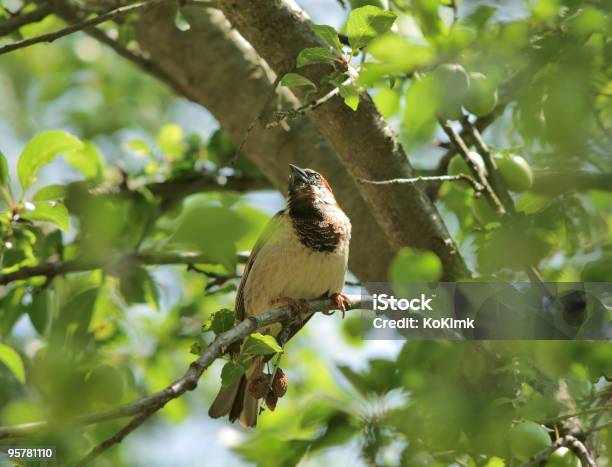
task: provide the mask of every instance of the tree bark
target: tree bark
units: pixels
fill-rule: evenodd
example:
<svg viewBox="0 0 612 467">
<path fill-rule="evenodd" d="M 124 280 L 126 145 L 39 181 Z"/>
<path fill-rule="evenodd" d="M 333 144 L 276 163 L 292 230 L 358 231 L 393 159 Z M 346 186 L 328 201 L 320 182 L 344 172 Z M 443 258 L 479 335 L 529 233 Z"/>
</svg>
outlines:
<svg viewBox="0 0 612 467">
<path fill-rule="evenodd" d="M 369 96 L 362 96 L 358 111 L 352 112 L 337 95 L 310 113 L 311 120 L 326 139 L 334 148 L 344 166 L 353 177 L 377 180 L 413 177 L 413 171 L 403 150 L 389 126 L 379 113 Z M 390 242 L 394 250 L 408 246 L 434 251 L 441 258 L 444 268 L 444 279 L 451 280 L 468 275 L 467 269 L 436 208 L 420 187 L 411 184 L 405 186 L 360 184 L 359 189 Z M 217 4 L 229 20 L 276 72 L 285 72 L 291 70 L 300 51 L 308 47 L 326 47 L 309 28 L 309 22 L 304 13 L 284 0 L 252 0 L 241 2 L 234 0 L 219 0 Z M 327 66 L 310 66 L 300 70 L 316 83 L 331 69 Z"/>
<path fill-rule="evenodd" d="M 180 32 L 173 23 L 174 10 L 171 6 L 147 9 L 135 25 L 138 43 L 157 65 L 173 75 L 196 101 L 208 109 L 237 145 L 241 142 L 250 123 L 258 115 L 270 92 L 275 76 L 238 33 L 234 31 L 219 11 L 194 7 L 184 7 L 183 11 L 191 26 L 191 30 Z M 289 163 L 318 170 L 328 178 L 339 202 L 353 223 L 353 236 L 351 244 L 349 268 L 362 281 L 378 281 L 386 277 L 393 250 L 359 192 L 353 179 L 341 165 L 333 149 L 321 136 L 308 119 L 292 122 L 288 131 L 282 128 L 265 129 L 259 124 L 255 125 L 244 148 L 248 156 L 281 193 L 286 190 Z M 278 93 L 284 107 L 296 107 L 300 102 L 284 89 Z"/>
</svg>

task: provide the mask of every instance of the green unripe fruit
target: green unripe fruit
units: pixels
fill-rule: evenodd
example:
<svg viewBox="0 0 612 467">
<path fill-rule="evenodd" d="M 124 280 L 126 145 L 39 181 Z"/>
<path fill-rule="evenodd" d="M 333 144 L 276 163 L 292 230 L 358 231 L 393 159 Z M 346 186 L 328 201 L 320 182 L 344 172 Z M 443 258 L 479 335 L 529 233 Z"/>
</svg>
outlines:
<svg viewBox="0 0 612 467">
<path fill-rule="evenodd" d="M 474 216 L 481 224 L 485 225 L 489 223 L 498 221 L 499 217 L 495 210 L 484 196 L 480 196 L 479 198 L 474 199 L 472 207 L 472 212 Z"/>
<path fill-rule="evenodd" d="M 525 159 L 520 156 L 512 154 L 507 155 L 499 154 L 500 153 L 494 155 L 494 160 L 503 180 L 510 191 L 521 192 L 529 190 L 533 183 L 533 173 L 531 168 Z"/>
<path fill-rule="evenodd" d="M 433 71 L 433 76 L 442 91 L 449 96 L 464 97 L 469 88 L 469 78 L 467 73 L 461 65 L 457 64 L 442 64 Z"/>
<path fill-rule="evenodd" d="M 439 94 L 440 101 L 437 114 L 439 118 L 446 120 L 458 120 L 462 117 L 461 106 L 464 99 L 469 88 L 469 78 L 465 70 L 461 65 L 455 64 L 444 64 L 439 66 L 434 70 L 432 75 L 436 83 Z"/>
<path fill-rule="evenodd" d="M 495 86 L 484 74 L 474 72 L 469 74 L 469 89 L 464 104 L 466 109 L 473 114 L 480 117 L 485 116 L 491 113 L 495 107 L 498 99 L 497 90 Z"/>
<path fill-rule="evenodd" d="M 448 120 L 457 121 L 462 119 L 463 115 L 460 101 L 456 100 L 442 100 L 439 105 L 436 116 L 444 121 Z"/>
<path fill-rule="evenodd" d="M 525 421 L 511 428 L 508 435 L 509 445 L 511 451 L 514 457 L 524 462 L 531 457 L 552 444 L 551 440 L 546 429 L 543 426 L 531 421 Z"/>
<path fill-rule="evenodd" d="M 451 160 L 447 168 L 447 174 L 454 176 L 461 174 L 467 175 L 473 178 L 473 175 L 465 160 L 461 155 L 457 154 Z M 486 172 L 485 165 L 483 160 L 479 153 L 471 151 L 470 154 L 471 157 L 482 172 Z M 462 182 L 461 186 L 469 186 L 467 182 L 464 185 Z"/>
<path fill-rule="evenodd" d="M 569 449 L 566 447 L 560 447 L 551 454 L 547 461 L 545 465 L 547 467 L 581 467 L 581 463 L 577 456 Z"/>
<path fill-rule="evenodd" d="M 124 381 L 123 376 L 119 370 L 114 367 L 105 364 L 98 367 L 91 372 L 86 382 L 92 396 L 96 400 L 109 404 L 118 402 L 122 399 L 124 391 Z"/>
</svg>

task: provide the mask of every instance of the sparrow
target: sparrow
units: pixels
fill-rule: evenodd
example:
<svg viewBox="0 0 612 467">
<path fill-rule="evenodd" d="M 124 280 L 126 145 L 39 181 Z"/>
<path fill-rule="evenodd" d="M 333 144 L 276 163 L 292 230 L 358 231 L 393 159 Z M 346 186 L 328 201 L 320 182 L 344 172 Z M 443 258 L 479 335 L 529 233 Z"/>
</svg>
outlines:
<svg viewBox="0 0 612 467">
<path fill-rule="evenodd" d="M 322 175 L 312 169 L 303 169 L 291 164 L 286 207 L 273 216 L 255 245 L 246 263 L 237 294 L 235 306 L 236 322 L 268 311 L 279 306 L 289 305 L 299 316 L 295 323 L 291 323 L 287 340 L 300 330 L 313 314 L 304 306 L 307 300 L 329 297 L 334 305 L 343 312 L 350 307 L 350 300 L 342 293 L 347 267 L 351 229 L 351 223 L 336 201 L 330 185 Z M 258 377 L 262 379 L 265 359 L 257 356 L 239 381 L 227 386 L 222 386 L 209 411 L 209 417 L 217 418 L 227 415 L 232 423 L 238 418 L 244 427 L 256 427 L 260 401 L 250 388 Z M 282 325 L 276 322 L 257 331 L 277 337 L 282 329 Z"/>
</svg>

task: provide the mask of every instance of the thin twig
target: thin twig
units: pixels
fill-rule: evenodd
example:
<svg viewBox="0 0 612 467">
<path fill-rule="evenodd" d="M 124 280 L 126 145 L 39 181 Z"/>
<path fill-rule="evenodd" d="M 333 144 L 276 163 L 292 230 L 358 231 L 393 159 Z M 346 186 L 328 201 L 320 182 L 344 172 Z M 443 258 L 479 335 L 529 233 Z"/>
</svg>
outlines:
<svg viewBox="0 0 612 467">
<path fill-rule="evenodd" d="M 95 447 L 74 466 L 76 467 L 82 467 L 88 464 L 112 446 L 119 443 L 130 433 L 136 429 L 154 413 L 161 407 L 152 406 L 152 408 L 143 412 L 134 418 L 120 430 L 112 436 Z"/>
<path fill-rule="evenodd" d="M 240 154 L 252 132 L 258 120 L 261 120 L 272 99 L 276 94 L 278 85 L 279 85 L 284 73 L 279 73 L 273 83 L 264 103 L 258 113 L 251 121 L 247 127 L 246 131 L 232 158 L 230 159 L 229 166 L 234 166 L 237 162 L 240 156 Z"/>
<path fill-rule="evenodd" d="M 316 109 L 340 93 L 340 86 L 344 86 L 350 84 L 355 80 L 355 76 L 351 76 L 339 86 L 337 86 L 324 95 L 317 99 L 296 109 L 292 109 L 284 111 L 277 111 L 273 113 L 273 120 L 267 123 L 264 128 L 268 129 L 273 128 L 279 125 L 283 122 L 289 119 L 293 119 L 303 115 Z"/>
<path fill-rule="evenodd" d="M 465 174 L 460 174 L 456 175 L 426 176 L 420 176 L 412 178 L 402 178 L 379 181 L 368 180 L 359 178 L 356 180 L 360 183 L 365 183 L 375 185 L 384 185 L 407 184 L 414 184 L 424 182 L 433 182 L 456 181 L 464 181 L 470 184 L 476 192 L 481 192 L 485 189 L 481 184 L 472 177 Z"/>
<path fill-rule="evenodd" d="M 45 3 L 40 5 L 34 10 L 27 13 L 16 15 L 0 23 L 0 36 L 4 36 L 13 33 L 23 26 L 40 21 L 50 14 L 52 11 L 50 4 Z"/>
<path fill-rule="evenodd" d="M 609 411 L 602 411 L 597 413 L 596 413 L 590 422 L 590 428 L 585 432 L 587 433 L 597 431 L 601 429 L 598 425 L 601 418 Z M 599 399 L 598 406 L 602 406 L 608 404 L 612 398 L 612 385 L 607 385 L 609 386 L 605 387 Z"/>
<path fill-rule="evenodd" d="M 184 375 L 162 390 L 143 398 L 108 411 L 92 414 L 74 419 L 72 423 L 78 426 L 89 425 L 123 417 L 155 412 L 163 407 L 169 401 L 179 397 L 186 392 L 195 389 L 202 374 L 216 359 L 224 355 L 230 345 L 243 339 L 267 324 L 286 322 L 295 318 L 295 313 L 288 305 L 246 319 L 227 331 L 218 335 L 197 360 L 191 363 Z M 19 425 L 0 427 L 0 439 L 12 439 L 32 435 L 51 428 L 52 424 L 45 421 L 38 421 Z M 319 299 L 307 302 L 309 313 L 326 312 L 337 309 L 330 299 Z M 353 309 L 372 309 L 372 302 L 371 297 L 364 297 L 360 295 L 349 296 Z"/>
<path fill-rule="evenodd" d="M 269 382 L 267 390 L 264 396 L 264 400 L 267 400 L 268 395 L 273 389 L 274 381 L 276 377 L 277 372 L 280 366 L 280 362 L 284 351 L 285 345 L 290 336 L 290 332 L 291 328 L 288 326 L 283 326 L 282 330 L 278 338 L 278 342 L 282 350 L 276 355 L 272 370 L 270 373 L 271 376 Z"/>
<path fill-rule="evenodd" d="M 468 117 L 463 118 L 462 125 L 473 140 L 479 152 L 483 159 L 487 172 L 488 179 L 490 180 L 492 188 L 499 197 L 506 211 L 511 214 L 516 212 L 513 201 L 507 188 L 497 169 L 496 165 L 491 152 L 477 127 L 473 123 L 469 121 Z"/>
<path fill-rule="evenodd" d="M 610 426 L 612 426 L 612 420 L 611 420 L 598 425 L 596 425 L 584 431 L 584 435 L 589 435 L 596 432 L 606 428 Z"/>
<path fill-rule="evenodd" d="M 539 465 L 544 461 L 556 450 L 560 447 L 564 446 L 572 450 L 579 458 L 583 467 L 597 467 L 588 450 L 582 442 L 573 436 L 568 435 L 558 439 L 550 446 L 542 450 L 522 464 L 520 467 L 528 467 L 534 465 Z"/>
<path fill-rule="evenodd" d="M 212 289 L 223 285 L 227 282 L 231 280 L 240 278 L 241 276 L 234 274 L 219 274 L 214 272 L 208 271 L 198 267 L 193 264 L 188 264 L 187 269 L 189 271 L 193 271 L 201 274 L 205 276 L 209 279 L 206 284 L 205 291 L 207 293 L 211 292 Z"/>
<path fill-rule="evenodd" d="M 112 38 L 108 36 L 106 32 L 95 27 L 87 27 L 83 29 L 86 34 L 108 46 L 120 56 L 132 62 L 144 71 L 170 86 L 174 91 L 192 101 L 197 101 L 196 97 L 180 80 L 153 61 L 148 58 L 138 51 L 128 49 Z M 57 4 L 55 8 L 58 15 L 69 23 L 77 24 L 83 20 L 75 11 L 66 4 Z"/>
<path fill-rule="evenodd" d="M 499 100 L 495 108 L 490 114 L 483 117 L 478 117 L 474 123 L 475 127 L 482 133 L 501 115 L 503 114 L 515 91 L 526 78 L 532 76 L 528 67 L 512 75 L 499 89 Z M 458 149 L 451 141 L 446 153 L 440 158 L 440 162 L 435 174 L 440 175 L 446 173 L 448 164 L 452 158 L 457 153 Z M 430 189 L 427 192 L 428 196 L 433 200 L 437 199 L 439 187 L 432 184 Z M 467 144 L 473 143 L 467 131 L 463 128 L 460 135 Z"/>
<path fill-rule="evenodd" d="M 149 6 L 177 3 L 177 0 L 151 0 L 122 6 L 92 18 L 87 19 L 74 24 L 60 30 L 19 41 L 0 47 L 0 55 L 6 54 L 15 50 L 23 48 L 40 43 L 48 42 L 49 43 L 83 29 L 95 26 L 104 22 Z M 205 7 L 215 7 L 214 3 L 201 0 L 190 0 L 188 4 L 193 4 Z"/>
<path fill-rule="evenodd" d="M 562 415 L 558 417 L 551 419 L 539 422 L 544 425 L 551 425 L 567 419 L 589 414 L 610 411 L 608 410 L 612 410 L 612 404 L 608 404 L 596 407 L 591 407 L 580 411 Z"/>
<path fill-rule="evenodd" d="M 501 215 L 505 214 L 506 212 L 503 205 L 495 192 L 489 183 L 487 177 L 482 170 L 472 158 L 468 147 L 461 136 L 454 130 L 448 121 L 441 120 L 439 123 L 453 144 L 458 148 L 461 155 L 475 177 L 484 187 L 483 191 L 486 196 L 497 212 Z"/>
</svg>

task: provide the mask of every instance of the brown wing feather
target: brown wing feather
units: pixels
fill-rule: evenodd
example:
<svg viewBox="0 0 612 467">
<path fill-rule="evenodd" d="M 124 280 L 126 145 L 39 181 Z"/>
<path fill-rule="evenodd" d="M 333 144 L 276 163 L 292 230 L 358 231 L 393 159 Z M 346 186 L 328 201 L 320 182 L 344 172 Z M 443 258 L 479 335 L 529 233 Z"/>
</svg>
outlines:
<svg viewBox="0 0 612 467">
<path fill-rule="evenodd" d="M 244 288 L 250 271 L 258 253 L 276 228 L 279 218 L 285 214 L 285 210 L 281 210 L 273 216 L 266 226 L 263 232 L 255 244 L 245 265 L 244 271 L 237 292 L 235 307 L 235 317 L 237 321 L 241 321 L 245 318 L 244 295 Z"/>
</svg>

